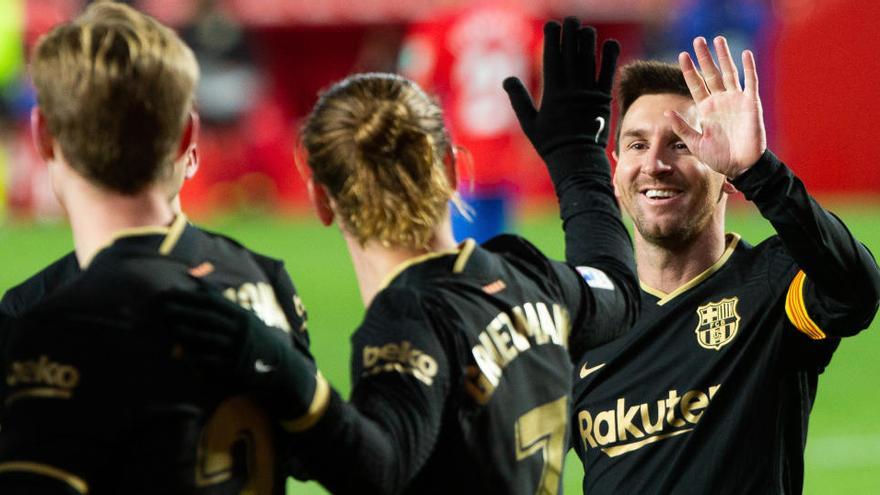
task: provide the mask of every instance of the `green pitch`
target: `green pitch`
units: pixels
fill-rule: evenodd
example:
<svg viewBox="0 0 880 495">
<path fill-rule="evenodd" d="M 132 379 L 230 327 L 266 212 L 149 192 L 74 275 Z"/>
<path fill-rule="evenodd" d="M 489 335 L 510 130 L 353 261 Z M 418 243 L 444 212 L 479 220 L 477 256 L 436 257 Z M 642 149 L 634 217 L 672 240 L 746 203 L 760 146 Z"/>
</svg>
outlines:
<svg viewBox="0 0 880 495">
<path fill-rule="evenodd" d="M 312 219 L 279 218 L 251 214 L 228 217 L 211 222 L 205 226 L 237 238 L 255 250 L 284 259 L 307 308 L 314 353 L 325 375 L 342 391 L 348 391 L 349 334 L 360 321 L 363 310 L 350 262 L 341 238 L 335 228 L 324 228 Z M 880 493 L 880 420 L 877 416 L 880 395 L 875 384 L 880 371 L 880 322 L 876 320 L 870 330 L 842 344 L 829 368 L 822 376 L 816 405 L 812 415 L 806 459 L 806 494 L 840 493 L 857 494 Z M 56 225 L 0 226 L 0 293 L 11 287 L 70 249 L 71 243 L 68 228 Z M 876 255 L 880 255 L 880 206 L 844 206 L 833 209 Z M 519 231 L 552 256 L 561 259 L 563 252 L 562 235 L 555 214 L 532 215 L 520 223 Z M 748 208 L 731 212 L 727 229 L 742 234 L 745 239 L 754 244 L 773 233 L 769 225 Z M 564 482 L 568 493 L 579 493 L 582 470 L 574 456 L 569 455 Z M 317 484 L 290 483 L 290 494 L 326 493 Z"/>
</svg>

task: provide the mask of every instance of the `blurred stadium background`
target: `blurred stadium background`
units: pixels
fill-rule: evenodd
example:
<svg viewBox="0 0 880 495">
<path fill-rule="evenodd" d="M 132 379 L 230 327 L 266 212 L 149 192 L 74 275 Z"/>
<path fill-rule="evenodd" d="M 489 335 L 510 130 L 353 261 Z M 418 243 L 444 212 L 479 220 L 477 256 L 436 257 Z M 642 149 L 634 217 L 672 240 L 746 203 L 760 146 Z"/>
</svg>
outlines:
<svg viewBox="0 0 880 495">
<path fill-rule="evenodd" d="M 296 130 L 320 88 L 355 71 L 399 71 L 417 80 L 442 100 L 455 141 L 469 151 L 462 155 L 463 194 L 479 212 L 474 224 L 456 222 L 457 235 L 484 237 L 504 227 L 521 232 L 558 259 L 564 254 L 551 186 L 541 165 L 518 130 L 499 82 L 512 73 L 537 86 L 540 56 L 540 28 L 545 18 L 575 14 L 599 29 L 600 37 L 616 37 L 623 45 L 622 61 L 646 57 L 672 60 L 697 35 L 726 34 L 736 52 L 749 46 L 756 54 L 771 147 L 874 253 L 880 253 L 880 175 L 877 171 L 876 126 L 880 121 L 880 100 L 875 96 L 880 70 L 875 22 L 880 18 L 880 3 L 873 0 L 552 0 L 537 3 L 524 0 L 360 0 L 137 0 L 129 2 L 178 29 L 197 53 L 203 72 L 198 104 L 205 125 L 200 139 L 201 171 L 183 187 L 183 207 L 197 223 L 238 238 L 256 250 L 284 259 L 309 311 L 314 352 L 328 377 L 343 390 L 348 390 L 348 336 L 364 311 L 343 243 L 335 228 L 322 228 L 309 212 L 304 187 L 294 167 Z M 26 76 L 27 51 L 41 34 L 82 10 L 85 0 L 0 0 L 0 294 L 72 248 L 70 236 L 29 139 L 28 115 L 35 96 Z M 876 412 L 880 397 L 874 382 L 880 373 L 880 322 L 868 332 L 843 344 L 822 379 L 810 427 L 805 493 L 880 493 L 880 424 Z M 756 244 L 773 231 L 742 199 L 735 201 L 728 228 Z M 568 493 L 579 493 L 581 469 L 570 455 L 566 477 Z M 291 493 L 324 493 L 318 486 L 291 483 Z"/>
</svg>

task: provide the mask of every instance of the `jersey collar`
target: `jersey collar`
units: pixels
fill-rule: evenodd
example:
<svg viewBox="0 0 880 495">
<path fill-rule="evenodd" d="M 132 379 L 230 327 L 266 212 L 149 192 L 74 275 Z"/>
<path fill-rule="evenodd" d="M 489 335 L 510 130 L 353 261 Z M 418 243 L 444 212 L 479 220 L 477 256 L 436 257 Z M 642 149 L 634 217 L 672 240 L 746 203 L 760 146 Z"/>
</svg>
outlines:
<svg viewBox="0 0 880 495">
<path fill-rule="evenodd" d="M 409 259 L 398 265 L 385 277 L 378 290 L 382 290 L 388 287 L 402 272 L 411 267 L 425 262 L 434 259 L 446 256 L 457 255 L 452 268 L 452 273 L 459 273 L 463 271 L 477 244 L 474 239 L 468 238 L 460 244 L 454 249 L 439 251 L 429 253 Z"/>
<path fill-rule="evenodd" d="M 736 233 L 727 233 L 727 246 L 721 257 L 713 264 L 705 270 L 687 282 L 668 294 L 660 290 L 651 287 L 640 281 L 641 290 L 658 298 L 657 305 L 661 306 L 683 293 L 700 284 L 725 265 L 739 243 L 741 236 Z"/>
<path fill-rule="evenodd" d="M 98 255 L 100 253 L 121 240 L 138 237 L 151 236 L 164 236 L 158 247 L 159 254 L 164 255 L 170 254 L 180 239 L 188 222 L 188 218 L 180 212 L 169 226 L 149 226 L 124 229 L 120 230 L 113 234 L 109 241 L 96 251 L 95 256 L 85 262 L 82 267 L 84 271 Z"/>
</svg>

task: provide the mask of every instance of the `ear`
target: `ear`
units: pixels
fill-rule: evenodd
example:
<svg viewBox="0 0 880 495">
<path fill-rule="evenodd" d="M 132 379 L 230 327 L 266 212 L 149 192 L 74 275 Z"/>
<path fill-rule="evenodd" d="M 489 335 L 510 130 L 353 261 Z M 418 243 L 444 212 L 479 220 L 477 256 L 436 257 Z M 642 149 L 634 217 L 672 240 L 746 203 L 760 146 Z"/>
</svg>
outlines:
<svg viewBox="0 0 880 495">
<path fill-rule="evenodd" d="M 316 211 L 318 217 L 322 224 L 329 227 L 333 222 L 335 214 L 330 204 L 330 198 L 323 186 L 315 183 L 311 176 L 307 181 L 307 187 L 309 198 Z"/>
<path fill-rule="evenodd" d="M 613 150 L 611 154 L 615 165 L 613 174 L 612 175 L 612 184 L 615 197 L 620 198 L 620 194 L 618 188 L 616 177 L 616 173 L 617 169 L 616 165 L 618 161 L 618 156 L 616 151 Z"/>
<path fill-rule="evenodd" d="M 184 127 L 178 149 L 174 160 L 178 160 L 197 146 L 198 135 L 200 128 L 200 119 L 198 114 L 195 110 L 191 110 Z"/>
<path fill-rule="evenodd" d="M 195 177 L 199 169 L 199 156 L 198 149 L 195 145 L 189 148 L 186 162 L 185 175 L 185 179 L 191 179 Z"/>
<path fill-rule="evenodd" d="M 726 193 L 730 195 L 737 193 L 738 191 L 735 186 L 731 183 L 729 179 L 725 179 L 723 184 L 722 185 L 722 192 Z"/>
<path fill-rule="evenodd" d="M 34 145 L 42 159 L 47 162 L 54 159 L 54 140 L 48 128 L 48 124 L 39 106 L 34 106 L 31 111 L 31 132 Z"/>
<path fill-rule="evenodd" d="M 444 170 L 452 190 L 456 190 L 457 188 L 458 177 L 456 164 L 457 162 L 456 149 L 452 146 L 448 146 L 443 158 L 444 166 Z"/>
</svg>

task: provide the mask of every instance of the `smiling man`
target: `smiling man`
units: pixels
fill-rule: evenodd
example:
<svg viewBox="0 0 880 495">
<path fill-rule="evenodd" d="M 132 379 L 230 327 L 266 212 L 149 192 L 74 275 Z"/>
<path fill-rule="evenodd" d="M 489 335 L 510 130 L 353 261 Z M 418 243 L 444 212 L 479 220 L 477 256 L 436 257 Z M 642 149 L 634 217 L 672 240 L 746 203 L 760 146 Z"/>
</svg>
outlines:
<svg viewBox="0 0 880 495">
<path fill-rule="evenodd" d="M 575 447 L 585 467 L 584 493 L 801 493 L 803 481 L 803 457 L 810 411 L 816 395 L 818 379 L 841 339 L 868 327 L 878 308 L 880 274 L 871 253 L 849 233 L 845 225 L 808 195 L 802 182 L 767 147 L 753 53 L 743 52 L 744 87 L 723 36 L 714 40 L 719 65 L 715 65 L 705 38 L 693 41 L 702 76 L 687 53 L 681 53 L 678 65 L 640 61 L 623 67 L 616 92 L 620 109 L 614 187 L 620 203 L 633 220 L 642 309 L 636 325 L 620 339 L 584 353 L 575 367 Z M 752 247 L 734 233 L 724 233 L 727 198 L 740 190 L 775 228 L 777 234 Z M 571 245 L 594 234 L 566 222 L 567 258 L 576 265 L 581 255 Z M 571 187 L 558 192 L 563 203 L 588 197 Z"/>
</svg>

